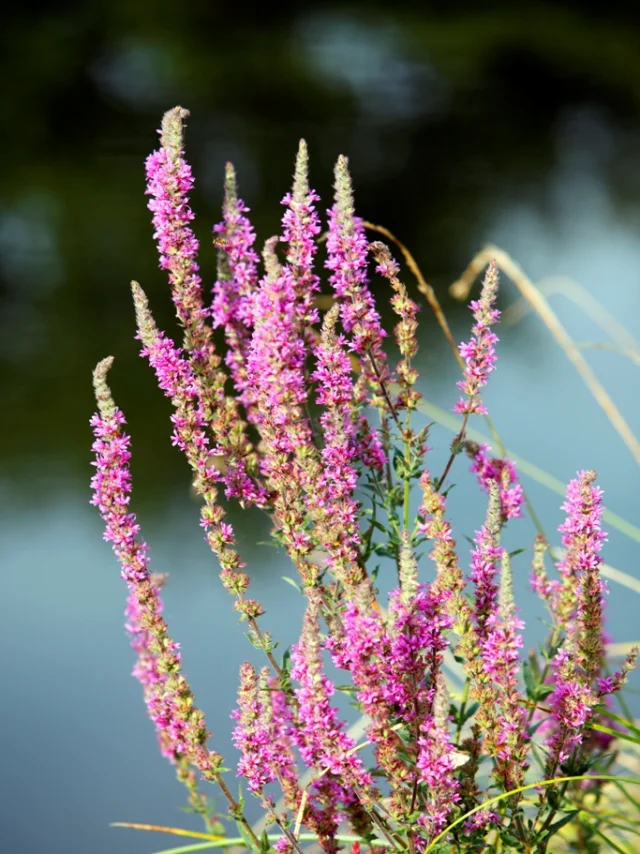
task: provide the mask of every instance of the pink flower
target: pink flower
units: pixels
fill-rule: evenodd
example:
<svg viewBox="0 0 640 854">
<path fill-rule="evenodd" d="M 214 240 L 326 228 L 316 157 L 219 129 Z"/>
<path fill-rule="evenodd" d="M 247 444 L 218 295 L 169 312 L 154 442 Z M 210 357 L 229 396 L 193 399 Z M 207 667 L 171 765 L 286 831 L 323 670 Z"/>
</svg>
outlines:
<svg viewBox="0 0 640 854">
<path fill-rule="evenodd" d="M 288 245 L 286 259 L 293 271 L 296 284 L 297 311 L 301 323 L 305 328 L 318 322 L 318 312 L 314 305 L 315 297 L 320 288 L 319 277 L 314 273 L 313 266 L 317 248 L 316 238 L 321 232 L 320 221 L 315 204 L 320 198 L 309 186 L 308 177 L 308 154 L 305 140 L 300 140 L 292 191 L 284 196 L 281 203 L 287 207 L 282 220 L 283 232 L 283 241 Z"/>
<path fill-rule="evenodd" d="M 224 326 L 227 349 L 226 361 L 240 399 L 244 404 L 247 384 L 246 362 L 248 346 L 253 325 L 253 305 L 258 283 L 258 256 L 253 247 L 256 237 L 252 226 L 246 214 L 250 210 L 237 195 L 236 178 L 234 168 L 229 162 L 226 167 L 223 221 L 214 226 L 214 233 L 219 234 L 218 251 L 218 277 L 213 287 L 213 301 L 211 311 L 214 328 Z"/>
<path fill-rule="evenodd" d="M 496 323 L 500 316 L 500 312 L 494 308 L 498 284 L 498 273 L 496 264 L 493 260 L 487 268 L 480 298 L 471 302 L 470 307 L 473 311 L 475 323 L 472 328 L 473 336 L 469 342 L 460 345 L 459 350 L 465 362 L 464 377 L 457 385 L 465 395 L 454 407 L 454 411 L 460 414 L 486 414 L 487 410 L 480 398 L 480 389 L 486 385 L 489 374 L 494 370 L 496 361 L 495 345 L 499 339 L 491 330 L 491 326 Z"/>
<path fill-rule="evenodd" d="M 568 622 L 575 619 L 577 624 L 570 632 L 577 631 L 580 663 L 592 678 L 599 672 L 604 654 L 604 641 L 602 635 L 602 627 L 605 587 L 599 571 L 602 560 L 599 552 L 608 538 L 601 527 L 602 510 L 602 489 L 593 485 L 596 475 L 594 471 L 580 471 L 577 478 L 571 481 L 567 488 L 567 498 L 562 508 L 567 514 L 566 520 L 559 528 L 566 551 L 563 559 L 558 562 L 558 568 L 564 580 L 559 598 L 559 606 L 563 619 Z"/>
<path fill-rule="evenodd" d="M 241 755 L 237 770 L 238 774 L 247 778 L 250 789 L 256 794 L 261 795 L 265 786 L 277 779 L 287 778 L 294 786 L 297 775 L 291 749 L 284 735 L 287 717 L 275 717 L 271 696 L 272 689 L 269 683 L 269 671 L 265 667 L 260 679 L 251 665 L 245 661 L 240 670 L 241 682 L 238 697 L 238 707 L 231 715 L 239 722 L 233 732 L 232 738 Z"/>
<path fill-rule="evenodd" d="M 295 690 L 298 706 L 298 724 L 294 731 L 294 737 L 303 760 L 307 766 L 327 770 L 346 790 L 353 789 L 366 795 L 372 787 L 372 778 L 365 769 L 358 754 L 352 751 L 356 744 L 344 731 L 344 723 L 338 720 L 338 710 L 330 704 L 330 698 L 334 692 L 334 686 L 324 673 L 322 662 L 322 649 L 320 637 L 319 612 L 320 601 L 316 590 L 311 588 L 308 592 L 309 600 L 300 642 L 292 647 L 292 659 L 291 679 L 300 683 Z"/>
<path fill-rule="evenodd" d="M 161 267 L 169 271 L 169 280 L 172 287 L 172 295 L 178 317 L 185 331 L 185 347 L 204 364 L 217 360 L 211 339 L 211 331 L 205 322 L 208 312 L 203 304 L 201 279 L 197 259 L 199 244 L 190 226 L 194 216 L 189 204 L 188 195 L 194 184 L 191 168 L 184 158 L 183 141 L 183 123 L 189 112 L 179 107 L 165 113 L 160 131 L 161 147 L 147 158 L 147 194 L 151 196 L 148 206 L 153 213 L 154 237 L 157 242 Z"/>
<path fill-rule="evenodd" d="M 492 683 L 496 708 L 492 726 L 488 735 L 488 747 L 495 761 L 495 775 L 506 789 L 514 789 L 523 784 L 529 748 L 529 739 L 527 729 L 527 712 L 519 686 L 519 679 L 521 667 L 520 653 L 523 643 L 521 632 L 525 625 L 517 616 L 513 595 L 512 575 L 508 555 L 505 551 L 502 556 L 502 570 L 497 608 L 490 614 L 486 622 L 486 635 L 480 644 L 484 673 Z"/>
<path fill-rule="evenodd" d="M 208 734 L 202 713 L 195 705 L 191 689 L 182 674 L 179 646 L 170 636 L 163 617 L 158 581 L 150 575 L 146 543 L 137 539 L 139 528 L 134 514 L 129 511 L 131 487 L 129 437 L 122 429 L 125 422 L 122 412 L 116 408 L 106 381 L 106 375 L 112 363 L 110 358 L 99 363 L 94 372 L 94 384 L 99 411 L 91 420 L 95 435 L 96 473 L 92 480 L 93 495 L 92 502 L 99 508 L 105 524 L 105 540 L 111 541 L 129 591 L 126 614 L 127 625 L 138 660 L 133 672 L 142 684 L 148 710 L 157 732 L 163 754 L 175 764 L 184 758 L 210 780 L 216 777 L 222 758 L 205 747 Z"/>
<path fill-rule="evenodd" d="M 567 627 L 567 635 L 553 662 L 553 683 L 556 687 L 548 700 L 556 722 L 548 742 L 550 753 L 548 773 L 553 774 L 558 765 L 566 761 L 582 743 L 585 728 L 599 699 L 598 682 L 604 658 L 603 613 L 605 588 L 600 575 L 601 556 L 599 552 L 607 537 L 601 527 L 602 507 L 602 489 L 593 485 L 597 474 L 592 471 L 580 471 L 567 487 L 567 498 L 562 507 L 567 514 L 566 520 L 559 528 L 566 551 L 563 560 L 557 564 L 563 579 L 557 595 L 559 611 Z"/>
<path fill-rule="evenodd" d="M 504 550 L 498 544 L 497 537 L 500 530 L 500 511 L 498 486 L 494 482 L 491 486 L 489 505 L 486 522 L 475 535 L 471 566 L 471 579 L 475 586 L 475 604 L 474 615 L 479 640 L 484 641 L 487 636 L 489 618 L 497 612 L 497 599 L 498 593 L 497 574 Z"/>
<path fill-rule="evenodd" d="M 434 836 L 445 828 L 453 806 L 460 801 L 459 782 L 455 774 L 455 762 L 453 756 L 453 746 L 445 728 L 437 724 L 433 716 L 429 716 L 420 726 L 419 751 L 417 761 L 420 782 L 428 785 L 427 795 L 428 803 L 427 810 L 422 812 L 418 820 L 420 825 L 426 832 L 428 836 Z"/>
<path fill-rule="evenodd" d="M 491 449 L 488 445 L 484 444 L 479 445 L 473 442 L 466 442 L 466 451 L 473 460 L 470 470 L 477 475 L 479 485 L 488 494 L 490 490 L 490 483 L 494 482 L 498 484 L 500 491 L 501 517 L 504 523 L 511 518 L 522 517 L 522 507 L 524 500 L 524 494 L 518 479 L 515 465 L 510 459 L 504 458 L 489 457 L 488 453 Z"/>
<path fill-rule="evenodd" d="M 311 378 L 317 382 L 316 401 L 325 409 L 319 417 L 325 443 L 321 451 L 322 473 L 314 491 L 309 496 L 308 501 L 326 522 L 322 527 L 322 545 L 327 553 L 329 564 L 338 578 L 351 589 L 362 580 L 362 569 L 358 566 L 359 550 L 358 502 L 354 496 L 359 476 L 355 464 L 359 449 L 358 418 L 353 405 L 354 389 L 344 336 L 335 334 L 338 306 L 334 305 L 325 317 L 320 342 L 315 346 L 316 368 Z"/>
<path fill-rule="evenodd" d="M 367 357 L 362 359 L 363 378 L 369 383 L 375 399 L 384 409 L 386 405 L 380 395 L 380 383 L 389 381 L 389 373 L 382 345 L 385 336 L 375 304 L 367 283 L 367 240 L 362 222 L 354 216 L 353 194 L 347 159 L 341 155 L 337 162 L 335 170 L 335 205 L 328 211 L 329 221 L 329 230 L 327 242 L 327 260 L 325 265 L 331 272 L 329 279 L 340 307 L 340 316 L 344 329 L 350 336 L 350 346 L 356 354 Z"/>
</svg>

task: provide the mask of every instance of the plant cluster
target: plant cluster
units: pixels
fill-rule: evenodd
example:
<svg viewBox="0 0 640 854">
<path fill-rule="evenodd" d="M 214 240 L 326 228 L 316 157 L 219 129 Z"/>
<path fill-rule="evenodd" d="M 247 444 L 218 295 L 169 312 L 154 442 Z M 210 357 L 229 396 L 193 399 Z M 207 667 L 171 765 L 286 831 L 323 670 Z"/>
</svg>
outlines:
<svg viewBox="0 0 640 854">
<path fill-rule="evenodd" d="M 387 244 L 368 241 L 364 222 L 355 215 L 347 158 L 339 157 L 335 169 L 335 193 L 324 246 L 317 194 L 309 187 L 307 146 L 300 142 L 292 190 L 283 197 L 282 235 L 265 241 L 261 270 L 247 208 L 238 196 L 234 169 L 227 167 L 222 221 L 213 229 L 220 260 L 210 302 L 205 297 L 188 195 L 194 181 L 183 151 L 184 110 L 177 108 L 164 115 L 160 148 L 147 159 L 147 186 L 161 267 L 167 271 L 183 339 L 180 347 L 156 326 L 142 287 L 132 283 L 138 339 L 163 391 L 173 402 L 173 442 L 185 455 L 193 473 L 205 536 L 220 565 L 220 577 L 265 664 L 242 664 L 233 738 L 239 754 L 237 772 L 265 809 L 266 821 L 259 832 L 246 819 L 242 798 L 233 796 L 221 755 L 209 746 L 208 726 L 182 670 L 180 652 L 161 613 L 163 577 L 152 574 L 146 545 L 131 509 L 130 440 L 106 381 L 111 357 L 97 365 L 93 491 L 128 588 L 127 627 L 137 658 L 135 669 L 162 750 L 188 788 L 190 803 L 204 817 L 208 841 L 184 850 L 233 844 L 200 788 L 200 779 L 218 784 L 244 844 L 255 852 L 301 853 L 311 840 L 329 854 L 344 846 L 412 852 L 548 851 L 549 841 L 571 824 L 579 827 L 587 851 L 598 851 L 598 839 L 585 805 L 597 797 L 615 762 L 615 715 L 608 700 L 623 684 L 638 650 L 613 674 L 605 664 L 602 496 L 594 471 L 580 471 L 567 487 L 562 556 L 549 576 L 547 546 L 540 535 L 534 546 L 532 585 L 550 610 L 549 640 L 523 662 L 523 626 L 513 599 L 511 555 L 500 542 L 504 527 L 523 514 L 524 496 L 513 462 L 466 438 L 468 421 L 487 412 L 481 394 L 496 364 L 498 267 L 488 264 L 479 298 L 471 302 L 473 323 L 470 340 L 458 348 L 464 368 L 455 410 L 463 419 L 442 474 L 429 471 L 428 427 L 417 428 L 417 311 Z M 294 563 L 305 608 L 300 639 L 282 658 L 261 623 L 263 608 L 256 599 L 220 495 L 269 514 L 275 539 Z M 487 502 L 486 516 L 473 541 L 468 575 L 446 511 L 450 472 L 459 453 L 466 452 Z M 368 282 L 369 261 L 391 288 L 397 361 L 393 364 Z M 366 741 L 358 744 L 339 715 L 335 692 L 342 690 L 366 721 Z M 381 602 L 376 563 L 383 558 L 397 567 L 397 581 L 386 603 Z M 322 301 L 317 256 L 322 248 L 331 299 Z M 452 687 L 446 659 L 461 667 L 463 688 Z M 214 342 L 217 327 L 225 334 L 224 358 Z M 337 686 L 330 673 L 342 670 L 346 684 Z"/>
</svg>

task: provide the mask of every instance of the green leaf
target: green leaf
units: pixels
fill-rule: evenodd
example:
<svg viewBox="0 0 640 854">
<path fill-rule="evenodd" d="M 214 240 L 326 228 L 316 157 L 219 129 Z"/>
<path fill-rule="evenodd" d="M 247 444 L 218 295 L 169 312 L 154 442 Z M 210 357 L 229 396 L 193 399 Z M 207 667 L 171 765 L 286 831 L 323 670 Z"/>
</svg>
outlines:
<svg viewBox="0 0 640 854">
<path fill-rule="evenodd" d="M 303 592 L 301 587 L 295 580 L 290 577 L 282 576 L 282 580 L 289 584 L 296 589 L 299 593 Z"/>
<path fill-rule="evenodd" d="M 373 550 L 376 554 L 384 557 L 395 558 L 397 551 L 395 548 L 391 548 L 388 543 L 379 543 L 374 545 Z"/>
<path fill-rule="evenodd" d="M 603 710 L 607 717 L 624 726 L 629 730 L 640 737 L 640 728 L 634 725 L 634 723 L 612 712 L 607 709 L 603 709 Z"/>
<path fill-rule="evenodd" d="M 598 724 L 594 723 L 589 726 L 593 730 L 605 733 L 613 736 L 619 739 L 629 741 L 635 744 L 640 744 L 640 737 L 633 735 L 629 735 L 623 732 Z"/>
<path fill-rule="evenodd" d="M 246 847 L 250 850 L 255 850 L 255 847 L 247 832 L 245 828 L 241 822 L 236 820 L 236 825 L 238 832 L 242 839 Z"/>
<path fill-rule="evenodd" d="M 536 702 L 543 700 L 551 694 L 554 690 L 554 686 L 545 683 L 539 684 L 536 688 L 534 698 Z"/>
<path fill-rule="evenodd" d="M 538 686 L 532 671 L 531 665 L 529 661 L 524 661 L 522 669 L 523 671 L 523 677 L 528 698 L 535 701 Z"/>
<path fill-rule="evenodd" d="M 572 821 L 581 811 L 580 809 L 575 809 L 569 811 L 561 818 L 551 824 L 540 838 L 541 839 L 549 838 L 559 831 L 563 827 Z"/>
<path fill-rule="evenodd" d="M 462 724 L 469 720 L 470 718 L 474 716 L 479 707 L 479 703 L 474 702 L 466 709 L 462 718 Z"/>
</svg>

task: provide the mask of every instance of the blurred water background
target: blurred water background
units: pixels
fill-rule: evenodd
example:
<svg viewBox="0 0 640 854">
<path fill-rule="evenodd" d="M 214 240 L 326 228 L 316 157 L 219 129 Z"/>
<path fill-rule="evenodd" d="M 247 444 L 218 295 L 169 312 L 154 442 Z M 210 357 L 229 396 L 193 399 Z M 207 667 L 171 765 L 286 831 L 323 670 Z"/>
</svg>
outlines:
<svg viewBox="0 0 640 854">
<path fill-rule="evenodd" d="M 488 240 L 510 252 L 533 280 L 556 289 L 548 299 L 577 342 L 613 341 L 599 325 L 607 311 L 627 328 L 623 346 L 631 350 L 640 336 L 640 20 L 634 3 L 440 2 L 266 4 L 251 13 L 230 2 L 75 1 L 46 6 L 26 2 L 4 16 L 0 67 L 4 81 L 0 223 L 0 350 L 3 412 L 0 448 L 3 686 L 1 711 L 2 777 L 0 848 L 3 852 L 141 853 L 179 844 L 177 839 L 108 828 L 110 820 L 200 826 L 178 810 L 185 798 L 166 761 L 159 756 L 137 683 L 129 676 L 133 658 L 123 631 L 124 589 L 95 508 L 89 507 L 91 368 L 109 352 L 117 358 L 110 382 L 133 432 L 134 502 L 157 570 L 170 572 L 165 609 L 173 635 L 182 643 L 185 668 L 214 733 L 214 744 L 235 763 L 229 741 L 238 663 L 252 656 L 202 537 L 186 465 L 169 443 L 169 408 L 137 352 L 128 286 L 132 277 L 144 284 L 160 326 L 175 330 L 165 277 L 158 269 L 144 193 L 144 158 L 156 145 L 155 129 L 164 110 L 179 103 L 192 111 L 186 143 L 198 184 L 193 197 L 205 282 L 216 278 L 210 228 L 219 218 L 224 161 L 233 160 L 260 239 L 276 232 L 299 137 L 310 143 L 312 183 L 330 206 L 333 161 L 341 151 L 350 157 L 359 214 L 389 227 L 409 245 L 444 306 L 458 340 L 468 336 L 469 314 L 446 291 L 475 252 Z M 485 399 L 508 448 L 565 482 L 580 468 L 597 468 L 609 508 L 638 526 L 638 476 L 632 457 L 539 319 L 510 310 L 500 331 L 500 362 Z M 254 593 L 267 607 L 266 623 L 286 645 L 296 639 L 301 610 L 296 591 L 279 579 L 291 570 L 265 541 L 269 525 L 259 513 L 231 512 L 253 580 Z M 434 320 L 425 307 L 419 361 L 425 398 L 449 411 L 456 399 L 456 365 Z M 613 349 L 589 348 L 583 352 L 633 428 L 640 422 L 638 364 Z M 460 459 L 450 506 L 461 544 L 482 522 L 484 503 Z M 542 635 L 541 611 L 526 589 L 533 527 L 525 521 L 513 525 L 509 543 L 529 549 L 514 566 L 530 643 Z M 612 583 L 608 624 L 616 642 L 638 638 L 637 595 Z M 638 576 L 638 541 L 612 528 L 605 558 L 614 566 Z M 523 481 L 548 532 L 561 523 L 560 497 L 526 476 Z M 440 470 L 453 434 L 438 426 L 431 432 L 433 470 Z M 577 282 L 603 307 L 590 315 L 567 295 L 567 281 Z M 505 279 L 501 308 L 517 303 L 518 291 Z"/>
</svg>

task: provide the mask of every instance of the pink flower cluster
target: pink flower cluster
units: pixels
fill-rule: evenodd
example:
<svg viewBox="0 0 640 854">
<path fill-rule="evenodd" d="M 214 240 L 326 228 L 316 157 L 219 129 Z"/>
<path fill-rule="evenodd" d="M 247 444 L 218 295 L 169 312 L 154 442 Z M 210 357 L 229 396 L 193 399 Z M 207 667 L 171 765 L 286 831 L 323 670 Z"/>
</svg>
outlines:
<svg viewBox="0 0 640 854">
<path fill-rule="evenodd" d="M 454 408 L 458 414 L 487 414 L 487 410 L 480 398 L 480 389 L 487 384 L 488 377 L 495 367 L 496 360 L 495 345 L 499 339 L 490 327 L 498 321 L 500 313 L 494 306 L 497 295 L 498 273 L 496 264 L 492 260 L 485 275 L 480 299 L 471 302 L 475 323 L 472 329 L 473 336 L 469 342 L 459 345 L 460 353 L 465 362 L 464 379 L 457 383 L 459 388 L 467 398 L 461 398 Z"/>
<path fill-rule="evenodd" d="M 489 493 L 491 482 L 498 483 L 500 494 L 501 516 L 504 522 L 512 518 L 523 517 L 522 508 L 524 500 L 524 494 L 518 479 L 515 464 L 507 458 L 490 457 L 488 453 L 491 449 L 488 445 L 466 442 L 467 452 L 473 461 L 470 470 L 477 475 L 478 482 L 484 492 Z"/>
<path fill-rule="evenodd" d="M 565 641 L 553 660 L 553 680 L 554 690 L 549 699 L 556 723 L 548 740 L 550 773 L 569 759 L 583 741 L 586 725 L 593 715 L 595 706 L 605 694 L 618 689 L 619 679 L 599 680 L 604 660 L 603 610 L 605 589 L 599 570 L 602 560 L 600 551 L 607 538 L 601 526 L 602 509 L 602 490 L 594 484 L 596 474 L 592 471 L 582 471 L 569 484 L 563 509 L 568 514 L 565 521 L 559 528 L 566 551 L 558 566 L 562 581 L 554 589 L 557 603 L 566 620 L 567 631 Z"/>
<path fill-rule="evenodd" d="M 167 270 L 184 339 L 181 348 L 156 327 L 142 288 L 132 283 L 141 350 L 174 408 L 172 440 L 190 464 L 207 542 L 220 563 L 220 577 L 265 664 L 260 671 L 246 661 L 241 667 L 233 740 L 240 756 L 237 769 L 281 835 L 258 838 L 223 777 L 222 757 L 208 749 L 206 724 L 182 671 L 180 652 L 162 617 L 161 578 L 150 574 L 147 550 L 130 507 L 129 438 L 105 380 L 111 359 L 100 362 L 93 377 L 99 412 L 92 419 L 97 472 L 92 481 L 94 496 L 128 588 L 126 624 L 137 658 L 135 669 L 164 754 L 178 767 L 178 777 L 192 786 L 194 770 L 219 785 L 250 848 L 300 854 L 303 826 L 328 854 L 339 851 L 343 825 L 363 843 L 383 838 L 392 848 L 419 852 L 445 838 L 451 821 L 457 850 L 479 850 L 503 823 L 524 850 L 535 850 L 534 823 L 523 824 L 519 790 L 526 778 L 535 726 L 531 725 L 541 695 L 549 705 L 545 730 L 548 778 L 605 745 L 586 738 L 600 703 L 622 686 L 636 653 L 611 677 L 604 669 L 602 550 L 602 494 L 591 471 L 582 471 L 568 486 L 558 580 L 549 580 L 544 569 L 544 541 L 535 542 L 533 583 L 553 611 L 552 661 L 525 697 L 520 681 L 523 625 L 514 602 L 510 556 L 500 539 L 505 525 L 522 514 L 524 496 L 513 463 L 466 439 L 468 416 L 487 411 L 479 396 L 496 364 L 497 266 L 489 264 L 479 298 L 471 303 L 474 320 L 471 340 L 460 347 L 464 368 L 456 411 L 465 416 L 443 476 L 436 481 L 423 466 L 428 428 L 416 432 L 409 417 L 420 401 L 415 366 L 417 305 L 399 278 L 400 268 L 384 244 L 367 242 L 364 222 L 355 216 L 351 181 L 344 156 L 336 164 L 334 205 L 329 209 L 325 265 L 332 294 L 320 324 L 322 281 L 315 268 L 321 233 L 317 194 L 309 187 L 307 146 L 300 142 L 292 190 L 284 196 L 281 235 L 266 240 L 261 273 L 247 206 L 238 197 L 233 167 L 227 166 L 222 222 L 214 228 L 220 261 L 210 308 L 204 305 L 189 198 L 194 181 L 183 150 L 183 109 L 164 116 L 160 149 L 147 160 L 148 191 L 161 267 Z M 273 533 L 296 567 L 306 608 L 300 639 L 279 662 L 275 644 L 262 624 L 263 606 L 248 594 L 250 580 L 216 489 L 222 482 L 227 498 L 261 507 L 273 522 Z M 475 535 L 468 571 L 461 564 L 442 486 L 458 452 L 465 447 L 489 504 L 485 521 Z M 392 288 L 400 362 L 392 368 L 383 346 L 385 333 L 366 277 L 369 253 Z M 366 719 L 366 743 L 356 743 L 340 716 L 330 665 L 347 673 L 345 691 Z M 398 579 L 384 607 L 366 563 L 377 551 L 395 561 Z M 486 786 L 478 770 L 485 759 L 499 791 L 510 794 L 498 812 L 479 808 Z M 463 700 L 448 691 L 444 664 L 451 655 L 463 665 Z M 226 367 L 214 344 L 213 330 L 221 326 L 226 337 Z M 430 582 L 423 580 L 420 550 L 426 542 L 433 572 Z M 411 523 L 414 481 L 423 489 L 416 520 Z M 380 410 L 381 428 L 372 426 L 367 406 Z M 545 825 L 552 828 L 553 809 L 542 805 Z M 365 484 L 371 507 L 358 489 Z"/>
<path fill-rule="evenodd" d="M 129 437 L 122 429 L 125 419 L 121 411 L 115 407 L 105 378 L 112 360 L 106 359 L 98 365 L 94 373 L 94 384 L 100 411 L 91 420 L 96 438 L 93 447 L 96 458 L 96 472 L 92 480 L 93 495 L 92 502 L 98 507 L 105 522 L 105 539 L 111 541 L 122 568 L 122 576 L 129 590 L 126 614 L 127 624 L 138 659 L 134 673 L 142 684 L 149 714 L 155 726 L 163 754 L 177 764 L 184 758 L 209 778 L 214 778 L 221 763 L 219 755 L 208 750 L 205 745 L 208 735 L 202 714 L 195 705 L 192 693 L 181 672 L 179 645 L 170 637 L 163 617 L 158 585 L 150 575 L 146 544 L 136 539 L 139 529 L 135 516 L 128 508 L 131 490 Z"/>
<path fill-rule="evenodd" d="M 165 114 L 160 131 L 162 146 L 148 157 L 146 162 L 147 182 L 147 194 L 151 196 L 148 206 L 153 213 L 154 236 L 156 240 L 162 268 L 168 270 L 172 296 L 178 317 L 185 331 L 185 343 L 194 353 L 194 358 L 201 362 L 207 362 L 211 345 L 204 321 L 209 312 L 203 303 L 201 279 L 197 259 L 199 244 L 190 226 L 194 216 L 189 204 L 188 195 L 194 183 L 191 167 L 184 158 L 181 128 L 188 111 L 177 108 Z"/>
<path fill-rule="evenodd" d="M 228 348 L 226 360 L 240 400 L 247 405 L 246 395 L 248 382 L 246 368 L 247 350 L 253 324 L 253 303 L 258 281 L 258 256 L 253 247 L 257 237 L 247 215 L 249 209 L 237 195 L 236 178 L 232 164 L 227 164 L 226 170 L 225 193 L 222 222 L 214 226 L 214 232 L 218 237 L 219 255 L 218 278 L 213 287 L 213 298 L 211 312 L 214 328 L 223 327 Z"/>
<path fill-rule="evenodd" d="M 308 766 L 328 771 L 348 789 L 354 789 L 368 798 L 372 783 L 371 775 L 366 771 L 360 758 L 354 750 L 355 744 L 351 738 L 343 732 L 344 724 L 338 720 L 338 710 L 329 702 L 335 688 L 324 673 L 320 635 L 319 615 L 321 602 L 317 594 L 311 591 L 300 642 L 292 647 L 292 661 L 291 678 L 299 683 L 299 687 L 295 690 L 300 726 L 297 732 L 297 745 L 303 759 Z"/>
<path fill-rule="evenodd" d="M 355 353 L 362 357 L 361 364 L 362 374 L 371 387 L 374 401 L 379 402 L 380 384 L 389 380 L 389 372 L 382 343 L 386 334 L 381 325 L 380 317 L 375 307 L 375 302 L 367 284 L 367 239 L 362 221 L 354 216 L 353 193 L 346 157 L 339 157 L 335 171 L 336 202 L 328 212 L 329 227 L 327 242 L 328 257 L 325 265 L 331 272 L 329 280 L 340 306 L 340 316 L 345 331 L 351 335 L 350 346 Z"/>
</svg>

